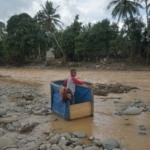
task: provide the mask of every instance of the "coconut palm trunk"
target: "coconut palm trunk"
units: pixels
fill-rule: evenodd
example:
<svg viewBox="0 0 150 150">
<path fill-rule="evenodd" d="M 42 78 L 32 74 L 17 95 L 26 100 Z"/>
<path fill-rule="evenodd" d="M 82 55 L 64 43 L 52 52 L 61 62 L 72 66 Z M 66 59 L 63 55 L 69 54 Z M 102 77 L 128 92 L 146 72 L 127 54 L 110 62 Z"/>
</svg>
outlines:
<svg viewBox="0 0 150 150">
<path fill-rule="evenodd" d="M 56 38 L 55 34 L 53 34 L 54 39 L 56 43 L 61 51 L 63 55 L 63 61 L 65 64 L 66 60 L 66 56 L 63 51 L 61 47 Z"/>
<path fill-rule="evenodd" d="M 43 9 L 42 10 L 38 12 L 38 19 L 40 24 L 41 24 L 45 27 L 46 27 L 47 30 L 53 37 L 61 52 L 63 56 L 63 62 L 67 61 L 66 60 L 65 54 L 60 45 L 58 42 L 58 41 L 55 36 L 55 34 L 56 26 L 60 28 L 61 28 L 61 25 L 59 24 L 63 24 L 60 20 L 60 15 L 56 13 L 58 7 L 59 7 L 58 5 L 55 9 L 53 6 L 53 2 L 50 1 L 50 3 L 48 0 L 46 1 L 44 6 L 42 5 L 41 5 Z"/>
<path fill-rule="evenodd" d="M 131 40 L 131 37 L 129 36 L 131 36 L 130 31 L 131 31 L 130 28 L 129 24 L 127 21 L 128 31 L 128 35 L 130 38 L 130 40 Z M 132 52 L 133 54 L 132 49 L 132 44 L 129 40 L 128 43 L 129 43 L 131 50 L 130 57 L 133 57 L 132 56 Z M 128 18 L 126 13 L 126 20 L 128 21 Z M 131 59 L 132 59 L 133 58 L 131 58 Z"/>
</svg>

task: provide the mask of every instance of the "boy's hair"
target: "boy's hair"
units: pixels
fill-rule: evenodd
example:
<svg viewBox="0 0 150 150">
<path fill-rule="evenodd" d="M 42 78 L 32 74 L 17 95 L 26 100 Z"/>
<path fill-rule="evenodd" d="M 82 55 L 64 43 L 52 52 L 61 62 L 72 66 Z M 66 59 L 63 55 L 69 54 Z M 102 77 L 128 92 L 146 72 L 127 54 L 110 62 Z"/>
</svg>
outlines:
<svg viewBox="0 0 150 150">
<path fill-rule="evenodd" d="M 70 73 L 74 72 L 75 71 L 77 70 L 73 68 L 71 70 L 70 68 Z"/>
</svg>

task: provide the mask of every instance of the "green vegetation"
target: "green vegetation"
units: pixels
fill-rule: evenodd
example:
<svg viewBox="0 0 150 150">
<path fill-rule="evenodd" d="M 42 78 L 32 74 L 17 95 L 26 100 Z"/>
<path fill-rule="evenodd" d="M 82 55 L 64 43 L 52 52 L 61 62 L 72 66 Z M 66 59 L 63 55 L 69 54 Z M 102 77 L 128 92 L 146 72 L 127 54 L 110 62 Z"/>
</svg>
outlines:
<svg viewBox="0 0 150 150">
<path fill-rule="evenodd" d="M 66 60 L 71 61 L 97 61 L 104 57 L 111 58 L 132 58 L 139 57 L 145 60 L 149 61 L 149 28 L 150 28 L 148 24 L 149 20 L 148 15 L 150 5 L 147 0 L 137 0 L 133 1 L 129 0 L 112 0 L 108 5 L 107 9 L 111 9 L 113 6 L 112 13 L 112 18 L 117 18 L 118 22 L 116 23 L 111 23 L 107 18 L 99 21 L 93 24 L 92 23 L 84 24 L 81 22 L 79 22 L 79 15 L 76 15 L 73 22 L 68 26 L 63 29 L 62 28 L 63 23 L 60 20 L 60 15 L 56 13 L 59 7 L 58 5 L 55 9 L 53 6 L 53 2 L 46 1 L 44 6 L 41 4 L 41 9 L 33 18 L 25 13 L 20 14 L 11 16 L 7 22 L 7 26 L 2 22 L 0 22 L 0 64 L 4 64 L 8 63 L 11 64 L 15 62 L 17 64 L 24 64 L 28 60 L 32 61 L 38 58 L 40 60 L 45 56 L 48 49 L 53 48 L 56 58 L 63 58 L 64 63 Z M 143 8 L 144 7 L 146 11 L 147 21 L 147 26 L 143 21 L 139 9 Z M 121 29 L 119 29 L 118 23 L 120 21 L 122 21 L 123 25 Z M 143 7 L 140 5 L 141 1 L 145 2 Z"/>
</svg>

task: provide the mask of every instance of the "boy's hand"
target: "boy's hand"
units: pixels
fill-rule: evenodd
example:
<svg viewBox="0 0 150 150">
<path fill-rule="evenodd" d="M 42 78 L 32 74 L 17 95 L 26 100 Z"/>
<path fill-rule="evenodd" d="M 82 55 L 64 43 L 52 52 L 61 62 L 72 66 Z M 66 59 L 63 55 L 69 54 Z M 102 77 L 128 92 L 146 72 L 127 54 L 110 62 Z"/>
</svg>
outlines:
<svg viewBox="0 0 150 150">
<path fill-rule="evenodd" d="M 84 81 L 84 84 L 90 84 L 90 82 Z"/>
</svg>

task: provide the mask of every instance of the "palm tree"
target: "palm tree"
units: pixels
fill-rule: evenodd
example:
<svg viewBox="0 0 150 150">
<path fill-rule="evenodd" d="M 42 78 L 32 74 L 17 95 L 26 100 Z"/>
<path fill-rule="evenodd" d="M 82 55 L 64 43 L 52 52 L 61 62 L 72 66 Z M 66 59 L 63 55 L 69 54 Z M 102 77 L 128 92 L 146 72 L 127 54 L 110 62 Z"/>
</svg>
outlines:
<svg viewBox="0 0 150 150">
<path fill-rule="evenodd" d="M 49 2 L 48 0 L 45 2 L 45 6 L 41 5 L 43 9 L 44 10 L 39 11 L 37 15 L 38 16 L 39 24 L 43 25 L 47 30 L 49 34 L 53 36 L 56 43 L 60 49 L 63 55 L 63 59 L 65 62 L 65 55 L 57 40 L 55 36 L 56 26 L 60 28 L 61 28 L 61 25 L 59 24 L 63 24 L 60 20 L 60 15 L 58 14 L 56 14 L 57 8 L 59 7 L 58 5 L 55 9 L 53 6 L 53 2 Z"/>
<path fill-rule="evenodd" d="M 118 15 L 118 23 L 121 20 L 126 20 L 124 19 L 128 20 L 128 17 L 133 18 L 134 15 L 138 15 L 139 13 L 139 8 L 143 8 L 142 7 L 139 3 L 129 0 L 112 0 L 107 7 L 107 9 L 110 9 L 113 5 L 114 7 L 111 14 L 113 15 L 111 16 L 115 19 Z M 130 29 L 129 24 L 127 24 L 128 28 L 128 37 L 130 34 Z M 132 53 L 132 46 L 130 42 L 131 50 L 131 55 Z"/>
<path fill-rule="evenodd" d="M 107 7 L 107 9 L 110 9 L 113 5 L 114 7 L 112 11 L 112 17 L 115 19 L 118 15 L 118 22 L 121 20 L 128 19 L 128 15 L 133 18 L 134 15 L 139 14 L 139 8 L 141 8 L 143 7 L 139 4 L 135 2 L 128 0 L 113 0 L 112 3 L 111 1 Z"/>
<path fill-rule="evenodd" d="M 150 31 L 149 30 L 148 19 L 149 21 L 148 16 L 149 15 L 148 10 L 150 6 L 150 4 L 148 4 L 148 1 L 150 0 L 134 0 L 134 1 L 142 3 L 143 1 L 145 4 L 146 15 L 147 23 L 148 37 L 147 41 L 148 39 L 148 46 L 147 57 L 147 61 L 149 61 L 149 38 L 150 32 L 149 34 Z"/>
</svg>

